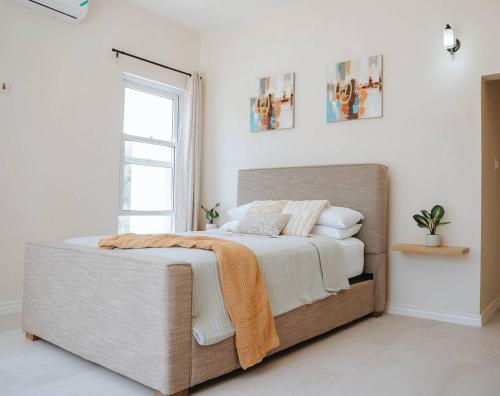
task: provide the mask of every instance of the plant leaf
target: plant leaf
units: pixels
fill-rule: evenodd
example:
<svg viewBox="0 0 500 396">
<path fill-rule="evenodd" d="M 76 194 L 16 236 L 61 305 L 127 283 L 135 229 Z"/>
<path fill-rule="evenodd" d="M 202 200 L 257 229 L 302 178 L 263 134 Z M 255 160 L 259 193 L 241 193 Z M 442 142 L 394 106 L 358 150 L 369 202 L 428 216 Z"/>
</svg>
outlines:
<svg viewBox="0 0 500 396">
<path fill-rule="evenodd" d="M 428 228 L 431 234 L 435 232 L 436 226 L 436 225 L 432 216 L 427 210 L 421 210 L 421 212 L 423 215 L 423 216 L 427 221 L 427 227 L 425 228 Z"/>
<path fill-rule="evenodd" d="M 421 210 L 421 212 L 425 218 L 431 220 L 432 218 L 431 214 L 426 210 Z"/>
<path fill-rule="evenodd" d="M 432 218 L 436 224 L 439 224 L 445 213 L 445 209 L 440 205 L 436 205 L 432 208 L 431 212 Z"/>
<path fill-rule="evenodd" d="M 417 224 L 419 228 L 426 228 L 430 230 L 431 230 L 431 227 L 429 223 L 429 220 L 424 217 L 424 216 L 417 214 L 416 213 L 413 217 Z"/>
</svg>

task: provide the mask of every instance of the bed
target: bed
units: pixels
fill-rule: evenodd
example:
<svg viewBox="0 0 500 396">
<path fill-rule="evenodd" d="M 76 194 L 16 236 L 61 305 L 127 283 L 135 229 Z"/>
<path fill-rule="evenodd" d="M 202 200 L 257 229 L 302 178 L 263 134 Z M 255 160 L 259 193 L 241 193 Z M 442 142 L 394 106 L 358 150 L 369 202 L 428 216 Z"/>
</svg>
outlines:
<svg viewBox="0 0 500 396">
<path fill-rule="evenodd" d="M 73 243 L 27 243 L 22 327 L 31 341 L 40 338 L 146 385 L 163 395 L 187 395 L 190 387 L 240 368 L 233 336 L 208 345 L 201 345 L 193 336 L 192 310 L 193 304 L 193 269 L 188 260 L 127 252 L 99 250 L 81 240 Z M 293 199 L 327 199 L 335 205 L 350 207 L 365 214 L 364 226 L 356 237 L 364 243 L 364 267 L 362 273 L 351 277 L 349 290 L 298 307 L 275 317 L 280 346 L 269 353 L 272 354 L 369 314 L 381 315 L 385 308 L 387 251 L 387 167 L 375 164 L 360 164 L 286 168 L 240 170 L 238 177 L 238 205 L 258 200 Z"/>
</svg>

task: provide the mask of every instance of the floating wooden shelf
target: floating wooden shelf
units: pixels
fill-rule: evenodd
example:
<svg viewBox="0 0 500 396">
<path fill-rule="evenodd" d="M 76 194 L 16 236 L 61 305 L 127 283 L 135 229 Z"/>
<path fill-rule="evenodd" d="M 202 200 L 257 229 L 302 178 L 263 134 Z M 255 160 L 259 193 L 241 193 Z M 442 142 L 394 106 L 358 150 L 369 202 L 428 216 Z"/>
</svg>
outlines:
<svg viewBox="0 0 500 396">
<path fill-rule="evenodd" d="M 442 246 L 438 247 L 429 247 L 424 245 L 414 244 L 397 244 L 392 246 L 392 251 L 400 251 L 406 253 L 429 254 L 441 255 L 454 256 L 465 255 L 469 253 L 469 248 L 467 247 Z"/>
</svg>

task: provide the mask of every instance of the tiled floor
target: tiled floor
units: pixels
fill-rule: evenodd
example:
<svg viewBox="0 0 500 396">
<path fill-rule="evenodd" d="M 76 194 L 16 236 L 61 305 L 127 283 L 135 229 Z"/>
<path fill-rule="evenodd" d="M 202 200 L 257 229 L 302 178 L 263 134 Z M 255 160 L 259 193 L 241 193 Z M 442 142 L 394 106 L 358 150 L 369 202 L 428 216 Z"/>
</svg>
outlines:
<svg viewBox="0 0 500 396">
<path fill-rule="evenodd" d="M 482 329 L 392 315 L 365 319 L 268 359 L 262 364 L 245 372 L 237 372 L 198 387 L 191 391 L 192 396 L 276 395 L 361 396 L 423 395 L 428 396 L 495 396 L 500 395 L 500 313 Z M 77 357 L 43 341 L 27 342 L 19 329 L 4 330 L 18 325 L 18 318 L 11 318 L 7 325 L 0 320 L 0 395 L 73 396 L 152 395 L 152 390 L 126 378 Z"/>
</svg>

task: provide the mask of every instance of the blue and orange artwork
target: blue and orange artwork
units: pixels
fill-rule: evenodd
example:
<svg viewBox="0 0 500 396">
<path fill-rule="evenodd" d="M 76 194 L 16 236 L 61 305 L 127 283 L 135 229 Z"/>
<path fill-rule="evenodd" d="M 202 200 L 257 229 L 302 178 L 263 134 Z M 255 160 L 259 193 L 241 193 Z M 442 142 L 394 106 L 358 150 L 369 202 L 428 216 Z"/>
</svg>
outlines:
<svg viewBox="0 0 500 396">
<path fill-rule="evenodd" d="M 294 124 L 294 73 L 287 73 L 279 75 L 255 79 L 252 83 L 250 105 L 250 128 L 251 132 L 267 131 L 272 130 L 289 128 L 293 128 Z"/>
<path fill-rule="evenodd" d="M 327 100 L 327 121 L 331 122 L 360 119 L 382 117 L 383 72 L 382 55 L 375 55 L 362 58 L 355 60 L 344 61 L 328 65 Z"/>
</svg>

